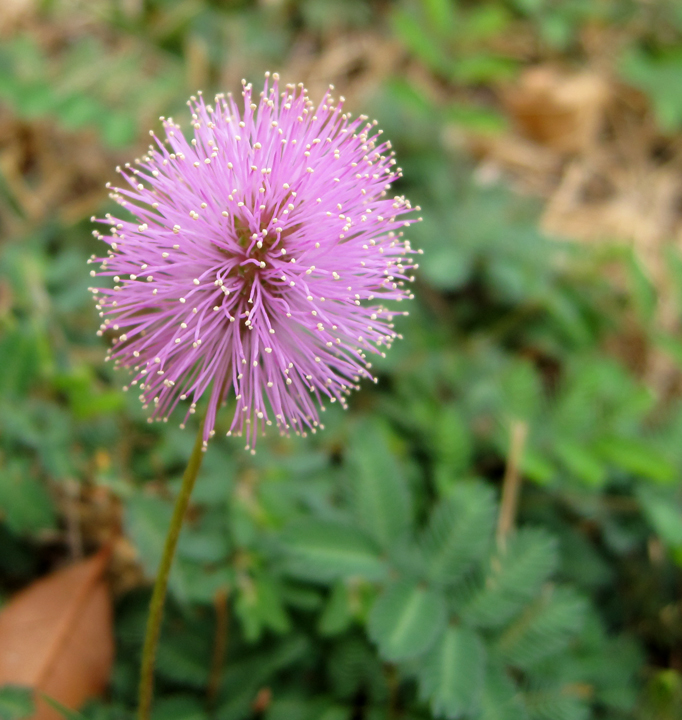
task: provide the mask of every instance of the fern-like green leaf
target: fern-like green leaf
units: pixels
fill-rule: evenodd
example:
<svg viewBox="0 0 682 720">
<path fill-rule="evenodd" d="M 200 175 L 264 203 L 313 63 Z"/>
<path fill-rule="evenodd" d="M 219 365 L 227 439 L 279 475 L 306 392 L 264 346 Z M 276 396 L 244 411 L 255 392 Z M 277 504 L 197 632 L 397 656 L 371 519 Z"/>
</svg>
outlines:
<svg viewBox="0 0 682 720">
<path fill-rule="evenodd" d="M 284 604 L 286 594 L 286 590 L 278 580 L 269 573 L 255 570 L 251 575 L 243 575 L 237 587 L 237 593 L 235 603 L 235 611 L 241 622 L 244 635 L 248 641 L 254 641 L 260 638 L 263 631 L 268 628 L 279 634 L 283 634 L 291 630 L 291 623 Z"/>
<path fill-rule="evenodd" d="M 350 484 L 353 508 L 359 525 L 384 548 L 390 548 L 405 535 L 412 523 L 412 505 L 408 485 L 399 463 L 389 448 L 387 433 L 375 422 L 366 421 L 358 426 L 349 441 L 349 458 Z"/>
<path fill-rule="evenodd" d="M 185 632 L 174 634 L 170 636 L 166 635 L 161 637 L 157 659 L 157 670 L 159 675 L 165 679 L 197 688 L 204 688 L 208 680 L 209 674 L 211 646 L 206 635 Z"/>
<path fill-rule="evenodd" d="M 327 659 L 327 670 L 329 682 L 336 697 L 345 700 L 351 700 L 361 692 L 369 701 L 385 703 L 388 695 L 388 690 L 385 673 L 382 664 L 375 651 L 363 637 L 349 636 L 334 644 Z"/>
<path fill-rule="evenodd" d="M 214 717 L 227 720 L 239 720 L 253 716 L 252 702 L 259 689 L 270 682 L 273 675 L 313 655 L 313 650 L 307 638 L 300 634 L 294 634 L 282 642 L 259 650 L 256 654 L 241 653 L 239 662 L 227 663 L 222 682 L 222 701 L 217 705 Z"/>
<path fill-rule="evenodd" d="M 262 573 L 257 576 L 255 582 L 258 605 L 258 609 L 264 625 L 269 627 L 276 632 L 281 634 L 290 631 L 291 624 L 283 603 L 281 587 L 272 576 L 266 573 Z"/>
<path fill-rule="evenodd" d="M 490 544 L 495 520 L 495 505 L 493 493 L 491 489 L 479 483 L 460 483 L 454 487 L 449 497 L 442 501 L 435 510 L 423 538 L 423 546 L 429 578 L 435 582 L 445 583 L 458 581 L 467 570 L 484 556 Z"/>
<path fill-rule="evenodd" d="M 347 629 L 351 622 L 352 618 L 349 593 L 345 583 L 341 581 L 337 581 L 334 585 L 324 610 L 319 620 L 318 629 L 321 635 L 335 635 Z"/>
<path fill-rule="evenodd" d="M 449 626 L 436 645 L 426 656 L 419 671 L 419 687 L 422 698 L 428 701 L 434 715 L 454 720 L 466 715 L 474 715 L 480 711 L 485 670 L 485 649 L 482 641 L 475 631 L 465 627 Z"/>
<path fill-rule="evenodd" d="M 54 528 L 56 521 L 53 502 L 46 487 L 30 474 L 30 468 L 21 462 L 12 462 L 6 467 L 0 467 L 0 521 L 5 522 L 11 531 L 18 534 L 27 534 Z"/>
<path fill-rule="evenodd" d="M 386 576 L 386 565 L 374 542 L 358 529 L 338 522 L 309 519 L 290 526 L 284 536 L 284 544 L 289 556 L 288 570 L 291 574 L 301 578 L 319 582 L 325 582 L 346 577 L 360 577 L 370 580 L 380 580 Z"/>
<path fill-rule="evenodd" d="M 443 49 L 434 39 L 420 21 L 414 14 L 398 8 L 391 16 L 393 32 L 409 49 L 415 55 L 429 67 L 435 69 L 443 68 L 447 63 L 447 56 L 443 53 Z"/>
<path fill-rule="evenodd" d="M 208 716 L 202 705 L 201 698 L 187 694 L 174 694 L 159 698 L 155 703 L 152 716 L 153 720 L 207 720 Z"/>
<path fill-rule="evenodd" d="M 13 685 L 4 685 L 0 687 L 0 720 L 21 720 L 30 716 L 34 713 L 34 709 L 33 692 L 31 688 Z"/>
<path fill-rule="evenodd" d="M 553 588 L 534 603 L 504 632 L 499 641 L 499 648 L 504 658 L 513 665 L 522 669 L 527 669 L 549 657 L 564 650 L 571 640 L 576 637 L 582 626 L 586 610 L 586 601 L 569 588 Z"/>
<path fill-rule="evenodd" d="M 156 572 L 162 555 L 165 538 L 172 514 L 172 505 L 161 498 L 139 494 L 135 494 L 127 500 L 125 516 L 125 522 L 127 534 L 132 539 L 139 554 L 142 565 L 146 573 L 152 578 Z"/>
<path fill-rule="evenodd" d="M 420 586 L 415 582 L 406 580 L 398 582 L 388 587 L 377 600 L 373 606 L 369 618 L 368 629 L 371 639 L 378 645 L 381 656 L 390 661 L 402 660 L 418 656 L 427 650 L 445 626 L 445 601 L 439 592 Z"/>
<path fill-rule="evenodd" d="M 542 531 L 533 529 L 523 529 L 510 539 L 506 551 L 496 553 L 492 556 L 483 585 L 463 610 L 463 616 L 469 621 L 483 627 L 496 628 L 504 625 L 534 597 L 555 569 L 558 561 L 556 542 L 553 538 Z"/>
<path fill-rule="evenodd" d="M 52 697 L 44 693 L 39 693 L 42 698 L 50 707 L 56 711 L 63 720 L 86 720 L 85 716 L 64 705 Z"/>
<path fill-rule="evenodd" d="M 528 716 L 520 691 L 502 666 L 498 664 L 492 664 L 487 668 L 482 698 L 480 717 L 476 720 L 526 720 Z"/>
<path fill-rule="evenodd" d="M 528 691 L 524 694 L 525 703 L 531 720 L 586 720 L 590 715 L 589 705 L 582 699 L 572 694 L 569 687 L 560 687 L 539 688 Z"/>
</svg>

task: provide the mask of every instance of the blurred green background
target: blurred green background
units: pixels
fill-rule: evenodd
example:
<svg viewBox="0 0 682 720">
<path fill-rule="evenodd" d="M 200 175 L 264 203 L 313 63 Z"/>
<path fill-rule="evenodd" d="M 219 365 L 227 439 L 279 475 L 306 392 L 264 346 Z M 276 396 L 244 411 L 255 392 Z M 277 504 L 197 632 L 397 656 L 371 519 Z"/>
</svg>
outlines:
<svg viewBox="0 0 682 720">
<path fill-rule="evenodd" d="M 375 116 L 395 147 L 405 178 L 395 189 L 423 207 L 410 239 L 425 250 L 410 312 L 398 329 L 406 338 L 375 364 L 380 380 L 352 397 L 348 413 L 330 406 L 325 431 L 305 440 L 267 437 L 253 458 L 224 436 L 231 418 L 224 410 L 197 486 L 174 568 L 158 666 L 155 718 L 162 720 L 413 720 L 439 717 L 490 720 L 682 719 L 682 337 L 682 4 L 675 0 L 5 0 L 0 5 L 0 606 L 17 590 L 59 565 L 112 541 L 117 656 L 108 694 L 81 711 L 90 720 L 132 719 L 147 603 L 172 504 L 195 434 L 172 423 L 148 425 L 136 399 L 120 391 L 125 379 L 103 363 L 106 341 L 94 336 L 99 321 L 89 296 L 87 258 L 99 249 L 88 218 L 113 210 L 104 187 L 117 165 L 140 154 L 161 114 L 183 120 L 190 93 L 235 90 L 244 76 L 258 86 L 265 70 L 279 71 L 285 81 L 305 82 L 314 100 L 331 81 L 353 110 Z M 23 709 L 0 688 L 0 717 L 21 718 Z"/>
</svg>

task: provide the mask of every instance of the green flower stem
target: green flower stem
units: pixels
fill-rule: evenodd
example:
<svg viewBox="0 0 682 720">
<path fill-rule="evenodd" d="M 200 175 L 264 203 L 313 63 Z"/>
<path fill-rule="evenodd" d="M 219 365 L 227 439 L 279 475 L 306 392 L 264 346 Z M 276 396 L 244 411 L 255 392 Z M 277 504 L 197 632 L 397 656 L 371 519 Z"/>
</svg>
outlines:
<svg viewBox="0 0 682 720">
<path fill-rule="evenodd" d="M 143 649 L 139 693 L 138 720 L 149 720 L 150 716 L 153 691 L 155 657 L 158 644 L 169 575 L 178 539 L 190 498 L 203 458 L 203 430 L 204 424 L 202 420 L 192 453 L 183 476 L 181 488 L 176 501 L 152 595 Z"/>
</svg>

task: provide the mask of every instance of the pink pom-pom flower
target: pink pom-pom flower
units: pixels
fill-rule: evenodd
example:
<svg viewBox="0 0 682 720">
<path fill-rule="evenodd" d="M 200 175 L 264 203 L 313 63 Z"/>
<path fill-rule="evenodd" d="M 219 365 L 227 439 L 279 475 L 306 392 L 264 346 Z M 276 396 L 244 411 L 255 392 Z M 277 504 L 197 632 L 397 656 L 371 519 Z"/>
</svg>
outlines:
<svg viewBox="0 0 682 720">
<path fill-rule="evenodd" d="M 165 420 L 179 402 L 189 400 L 185 421 L 205 392 L 209 397 L 204 428 L 204 442 L 214 435 L 216 412 L 233 388 L 236 406 L 229 434 L 245 434 L 247 449 L 253 448 L 259 430 L 274 422 L 283 433 L 303 433 L 320 427 L 317 408 L 327 400 L 341 403 L 362 377 L 372 378 L 368 353 L 383 353 L 397 336 L 392 320 L 399 313 L 383 304 L 412 297 L 407 287 L 415 253 L 401 230 L 416 220 L 403 217 L 412 209 L 406 198 L 387 195 L 399 173 L 388 144 L 364 115 L 352 120 L 328 91 L 316 108 L 301 85 L 278 88 L 278 75 L 267 76 L 258 104 L 252 101 L 252 86 L 243 82 L 243 112 L 230 95 L 218 95 L 210 106 L 200 94 L 189 101 L 194 138 L 188 141 L 172 118 L 163 119 L 166 141 L 156 140 L 144 157 L 118 169 L 130 188 L 112 188 L 112 197 L 133 216 L 131 220 L 105 216 L 110 234 L 93 233 L 109 245 L 107 257 L 90 259 L 101 264 L 99 275 L 113 276 L 114 287 L 91 288 L 103 321 L 99 333 L 114 332 L 112 355 L 118 365 L 132 369 L 144 406 L 153 408 L 152 418 Z"/>
</svg>

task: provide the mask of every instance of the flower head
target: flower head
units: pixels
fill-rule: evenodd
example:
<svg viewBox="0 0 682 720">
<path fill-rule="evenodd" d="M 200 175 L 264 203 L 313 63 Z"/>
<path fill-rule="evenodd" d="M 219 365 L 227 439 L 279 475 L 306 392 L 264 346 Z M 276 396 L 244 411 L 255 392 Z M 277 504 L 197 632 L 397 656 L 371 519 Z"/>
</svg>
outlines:
<svg viewBox="0 0 682 720">
<path fill-rule="evenodd" d="M 401 301 L 412 296 L 406 287 L 414 253 L 401 230 L 415 220 L 402 217 L 412 208 L 405 198 L 387 196 L 392 182 L 400 176 L 388 144 L 364 115 L 352 120 L 328 91 L 316 108 L 301 85 L 278 88 L 278 75 L 268 75 L 257 105 L 252 98 L 252 86 L 243 82 L 244 110 L 240 110 L 231 95 L 217 95 L 212 106 L 200 95 L 189 100 L 194 137 L 189 142 L 173 119 L 162 119 L 167 139 L 157 140 L 144 157 L 118 169 L 130 188 L 113 188 L 112 197 L 135 218 L 126 220 L 107 215 L 101 222 L 109 224 L 109 235 L 94 234 L 110 245 L 98 274 L 113 276 L 114 288 L 92 288 L 103 322 L 99 332 L 115 332 L 111 354 L 118 365 L 132 368 L 144 407 L 152 406 L 154 418 L 166 420 L 179 401 L 190 401 L 185 420 L 203 394 L 209 394 L 203 441 L 214 435 L 216 411 L 233 389 L 237 404 L 229 433 L 246 434 L 247 449 L 254 446 L 259 429 L 274 422 L 282 432 L 305 432 L 319 427 L 317 407 L 327 400 L 345 405 L 345 397 L 363 376 L 372 378 L 368 353 L 384 352 L 397 336 L 392 321 L 397 312 L 384 306 L 384 301 Z"/>
</svg>

